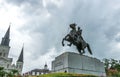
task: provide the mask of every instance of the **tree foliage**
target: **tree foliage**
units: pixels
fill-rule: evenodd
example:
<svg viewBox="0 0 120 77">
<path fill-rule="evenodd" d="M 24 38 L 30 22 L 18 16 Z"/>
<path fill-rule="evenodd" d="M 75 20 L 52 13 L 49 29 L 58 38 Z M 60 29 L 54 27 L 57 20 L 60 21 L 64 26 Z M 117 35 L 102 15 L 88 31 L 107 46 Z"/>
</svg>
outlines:
<svg viewBox="0 0 120 77">
<path fill-rule="evenodd" d="M 115 76 L 119 76 L 118 75 L 120 76 L 120 62 L 119 60 L 112 59 L 108 59 L 104 58 L 103 61 L 104 65 L 107 75 Z"/>
<path fill-rule="evenodd" d="M 4 77 L 6 73 L 4 70 L 4 67 L 0 67 L 0 77 Z"/>
<path fill-rule="evenodd" d="M 119 60 L 112 59 L 108 59 L 104 58 L 103 61 L 105 69 L 118 69 L 116 70 L 120 71 L 120 64 Z"/>
<path fill-rule="evenodd" d="M 18 76 L 19 75 L 18 70 L 13 69 L 9 72 L 4 71 L 4 67 L 0 67 L 0 77 L 7 77 L 5 76 L 10 77 Z"/>
</svg>

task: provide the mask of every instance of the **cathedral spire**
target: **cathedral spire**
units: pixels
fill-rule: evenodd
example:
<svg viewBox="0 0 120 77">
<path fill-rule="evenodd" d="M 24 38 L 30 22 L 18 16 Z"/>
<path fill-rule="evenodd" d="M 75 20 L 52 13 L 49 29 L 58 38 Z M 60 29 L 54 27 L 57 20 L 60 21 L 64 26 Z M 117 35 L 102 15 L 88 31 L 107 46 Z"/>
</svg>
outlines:
<svg viewBox="0 0 120 77">
<path fill-rule="evenodd" d="M 17 61 L 18 62 L 23 62 L 23 57 L 24 45 L 23 45 L 20 55 Z"/>
<path fill-rule="evenodd" d="M 10 38 L 9 40 L 10 34 L 10 24 L 9 27 L 4 37 L 2 38 L 1 45 L 8 46 L 9 46 Z"/>
<path fill-rule="evenodd" d="M 48 68 L 47 63 L 45 63 L 44 68 L 44 69 L 48 69 L 47 66 Z"/>
</svg>

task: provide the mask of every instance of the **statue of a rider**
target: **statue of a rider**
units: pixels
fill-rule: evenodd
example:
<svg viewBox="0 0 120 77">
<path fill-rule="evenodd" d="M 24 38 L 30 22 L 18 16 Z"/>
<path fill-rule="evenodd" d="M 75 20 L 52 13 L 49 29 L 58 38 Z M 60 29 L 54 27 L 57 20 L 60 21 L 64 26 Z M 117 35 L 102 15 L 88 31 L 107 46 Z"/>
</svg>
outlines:
<svg viewBox="0 0 120 77">
<path fill-rule="evenodd" d="M 74 23 L 69 25 L 71 29 L 70 34 L 69 32 L 69 36 L 75 41 L 73 42 L 77 44 L 80 43 L 82 44 L 84 40 L 83 41 L 82 32 L 82 28 L 81 30 L 79 26 L 77 31 L 76 28 L 76 24 Z M 72 45 L 72 41 L 70 44 L 67 45 L 70 46 Z"/>
<path fill-rule="evenodd" d="M 74 23 L 72 24 L 70 24 L 69 27 L 71 28 L 70 33 L 65 36 L 65 38 L 63 38 L 62 43 L 63 47 L 64 45 L 64 40 L 69 41 L 67 42 L 71 42 L 70 43 L 66 45 L 71 46 L 72 44 L 76 46 L 76 47 L 80 53 L 81 54 L 85 53 L 84 48 L 85 50 L 86 46 L 90 54 L 92 54 L 92 52 L 88 43 L 85 42 L 82 36 L 82 28 L 81 30 L 79 26 L 76 30 L 76 24 Z M 83 52 L 80 51 L 83 50 Z"/>
<path fill-rule="evenodd" d="M 77 36 L 76 31 L 77 33 L 76 28 L 76 24 L 74 23 L 69 25 L 71 29 L 71 30 L 68 36 L 73 40 L 76 40 L 77 38 Z M 70 44 L 67 45 L 70 46 L 72 45 L 72 43 L 71 41 Z"/>
</svg>

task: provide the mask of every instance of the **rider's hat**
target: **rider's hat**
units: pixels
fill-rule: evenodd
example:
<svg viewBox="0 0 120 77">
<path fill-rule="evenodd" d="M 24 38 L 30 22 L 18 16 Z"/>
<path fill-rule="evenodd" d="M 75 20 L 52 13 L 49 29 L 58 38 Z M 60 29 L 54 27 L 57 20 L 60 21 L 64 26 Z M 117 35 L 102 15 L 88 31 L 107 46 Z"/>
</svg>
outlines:
<svg viewBox="0 0 120 77">
<path fill-rule="evenodd" d="M 70 24 L 71 29 L 72 28 L 75 28 L 77 26 L 75 25 L 77 24 L 74 23 Z"/>
</svg>

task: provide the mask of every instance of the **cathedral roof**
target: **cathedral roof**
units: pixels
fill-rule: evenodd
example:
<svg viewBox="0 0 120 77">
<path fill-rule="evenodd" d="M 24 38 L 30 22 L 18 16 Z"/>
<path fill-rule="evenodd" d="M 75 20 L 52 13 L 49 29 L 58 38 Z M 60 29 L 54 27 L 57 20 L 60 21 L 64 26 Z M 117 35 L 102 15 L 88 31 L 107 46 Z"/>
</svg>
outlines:
<svg viewBox="0 0 120 77">
<path fill-rule="evenodd" d="M 23 62 L 23 52 L 24 48 L 23 46 L 19 57 L 17 61 L 18 62 Z"/>
</svg>

